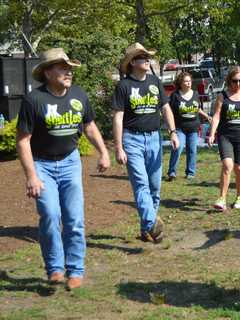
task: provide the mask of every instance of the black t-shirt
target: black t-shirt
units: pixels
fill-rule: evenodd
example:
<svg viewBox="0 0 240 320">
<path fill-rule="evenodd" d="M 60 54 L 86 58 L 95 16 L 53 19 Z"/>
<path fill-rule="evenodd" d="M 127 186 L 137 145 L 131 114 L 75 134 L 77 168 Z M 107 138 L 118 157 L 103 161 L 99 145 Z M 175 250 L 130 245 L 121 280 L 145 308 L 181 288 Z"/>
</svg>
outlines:
<svg viewBox="0 0 240 320">
<path fill-rule="evenodd" d="M 170 105 L 174 115 L 175 122 L 176 128 L 180 129 L 187 132 L 197 132 L 200 125 L 199 110 L 201 106 L 198 94 L 196 91 L 193 91 L 193 94 L 191 99 L 187 100 L 184 99 L 181 95 L 179 91 L 178 89 L 177 91 L 173 92 L 170 98 Z"/>
<path fill-rule="evenodd" d="M 159 79 L 155 76 L 147 74 L 145 80 L 141 81 L 135 79 L 129 76 L 119 82 L 116 87 L 113 97 L 112 105 L 114 110 L 124 111 L 123 123 L 123 127 L 131 130 L 143 132 L 146 131 L 160 130 L 160 108 L 170 100 L 165 96 L 164 92 L 163 87 Z"/>
<path fill-rule="evenodd" d="M 234 101 L 229 98 L 228 94 L 224 91 L 222 93 L 223 97 L 223 101 L 221 111 L 220 118 L 220 122 L 218 128 L 218 134 L 222 134 L 226 136 L 233 141 L 238 142 L 240 142 L 240 101 Z"/>
<path fill-rule="evenodd" d="M 24 97 L 19 114 L 17 127 L 23 131 L 23 132 L 31 134 L 31 148 L 33 156 L 50 158 L 56 156 L 63 156 L 72 152 L 77 146 L 78 140 L 83 129 L 83 123 L 88 123 L 92 121 L 95 116 L 90 106 L 88 98 L 84 91 L 79 87 L 74 85 L 70 87 L 65 95 L 61 97 L 55 96 L 48 92 L 44 84 Z"/>
</svg>

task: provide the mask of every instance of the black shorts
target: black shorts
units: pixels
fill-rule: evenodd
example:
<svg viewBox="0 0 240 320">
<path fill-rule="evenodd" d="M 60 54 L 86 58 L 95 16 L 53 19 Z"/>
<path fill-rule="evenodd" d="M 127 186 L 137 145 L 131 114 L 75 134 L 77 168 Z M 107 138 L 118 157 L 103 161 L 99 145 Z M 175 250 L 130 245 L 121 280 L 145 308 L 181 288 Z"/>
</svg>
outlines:
<svg viewBox="0 0 240 320">
<path fill-rule="evenodd" d="M 222 160 L 226 158 L 230 158 L 234 160 L 234 163 L 239 164 L 240 164 L 240 142 L 236 142 L 232 141 L 227 137 L 223 135 L 219 135 L 218 138 L 218 146 L 221 159 Z"/>
</svg>

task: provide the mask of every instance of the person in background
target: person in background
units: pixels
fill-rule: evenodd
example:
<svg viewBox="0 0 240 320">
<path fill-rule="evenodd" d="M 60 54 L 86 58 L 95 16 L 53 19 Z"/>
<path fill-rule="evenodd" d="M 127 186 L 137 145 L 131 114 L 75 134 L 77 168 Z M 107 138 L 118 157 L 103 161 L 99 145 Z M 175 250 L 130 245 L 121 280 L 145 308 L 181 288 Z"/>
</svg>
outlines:
<svg viewBox="0 0 240 320">
<path fill-rule="evenodd" d="M 51 283 L 62 283 L 66 272 L 68 289 L 73 289 L 81 286 L 85 270 L 84 261 L 86 248 L 84 226 L 84 215 L 82 177 L 82 168 L 79 153 L 77 149 L 79 137 L 83 131 L 99 152 L 100 156 L 98 164 L 99 171 L 105 171 L 110 165 L 109 156 L 101 135 L 94 121 L 95 116 L 85 92 L 79 87 L 72 84 L 72 67 L 80 67 L 80 62 L 76 60 L 70 60 L 62 48 L 52 48 L 40 54 L 40 62 L 33 70 L 33 78 L 43 84 L 24 97 L 19 114 L 17 126 L 17 149 L 26 177 L 27 195 L 36 199 L 37 209 L 40 217 L 39 226 L 39 240 L 48 278 Z"/>
<path fill-rule="evenodd" d="M 182 151 L 186 146 L 186 166 L 185 173 L 187 179 L 193 179 L 196 173 L 197 148 L 198 140 L 198 132 L 200 125 L 200 115 L 208 121 L 212 119 L 201 109 L 201 105 L 198 94 L 197 92 L 192 90 L 192 78 L 190 73 L 186 72 L 182 72 L 177 77 L 175 81 L 176 90 L 170 95 L 170 104 L 174 117 L 180 145 L 178 149 L 171 149 L 168 172 L 168 181 L 171 181 L 175 179 L 177 175 L 177 169 Z"/>
<path fill-rule="evenodd" d="M 234 169 L 236 182 L 236 198 L 233 204 L 233 208 L 240 209 L 240 67 L 238 66 L 231 69 L 226 78 L 227 90 L 222 92 L 217 98 L 215 106 L 215 110 L 210 131 L 209 142 L 209 146 L 212 146 L 215 138 L 215 134 L 217 130 L 217 139 L 220 156 L 222 164 L 220 183 L 220 196 L 216 201 L 214 205 L 215 209 L 222 211 L 227 209 L 226 199 L 232 170 Z"/>
<path fill-rule="evenodd" d="M 178 147 L 178 139 L 176 133 L 173 115 L 166 96 L 165 96 L 161 82 L 157 77 L 148 73 L 150 69 L 150 59 L 155 52 L 146 50 L 139 42 L 127 47 L 125 55 L 121 63 L 121 72 L 127 76 L 119 82 L 116 87 L 113 96 L 113 108 L 114 112 L 113 121 L 113 130 L 116 160 L 121 164 L 126 164 L 135 199 L 137 209 L 140 217 L 141 225 L 141 239 L 144 241 L 150 241 L 154 243 L 161 241 L 163 233 L 163 222 L 157 214 L 160 202 L 160 191 L 162 167 L 162 141 L 160 131 L 160 110 L 161 110 L 169 127 L 172 144 L 174 149 Z"/>
</svg>

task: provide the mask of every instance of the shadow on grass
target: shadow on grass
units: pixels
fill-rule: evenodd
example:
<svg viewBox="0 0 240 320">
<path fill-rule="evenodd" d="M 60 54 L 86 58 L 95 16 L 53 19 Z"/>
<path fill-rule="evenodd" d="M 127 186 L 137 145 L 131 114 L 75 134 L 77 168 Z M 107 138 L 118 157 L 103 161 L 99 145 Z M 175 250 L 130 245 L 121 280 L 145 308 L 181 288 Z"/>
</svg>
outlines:
<svg viewBox="0 0 240 320">
<path fill-rule="evenodd" d="M 201 246 L 193 249 L 196 250 L 200 250 L 207 249 L 223 241 L 225 241 L 231 239 L 240 239 L 240 231 L 236 230 L 232 231 L 228 229 L 221 229 L 223 230 L 218 230 L 206 231 L 205 234 L 209 239 Z"/>
<path fill-rule="evenodd" d="M 124 180 L 129 180 L 128 177 L 129 176 L 123 175 L 113 175 L 97 174 L 92 174 L 89 176 L 96 178 L 109 179 Z"/>
<path fill-rule="evenodd" d="M 96 243 L 88 241 L 87 242 L 87 247 L 89 248 L 93 248 L 107 250 L 118 250 L 127 254 L 131 255 L 140 254 L 144 252 L 143 248 L 132 248 L 116 245 L 107 244 L 103 243 Z"/>
<path fill-rule="evenodd" d="M 109 202 L 112 203 L 119 205 L 124 205 L 132 207 L 132 208 L 136 209 L 136 207 L 135 202 L 131 201 L 116 200 L 112 201 Z"/>
<path fill-rule="evenodd" d="M 195 283 L 186 281 L 182 282 L 166 281 L 162 281 L 158 283 L 140 283 L 134 282 L 122 283 L 118 285 L 118 293 L 130 300 L 137 301 L 143 303 L 166 304 L 171 306 L 182 307 L 200 306 L 206 309 L 223 307 L 221 308 L 227 308 L 238 311 L 240 310 L 239 303 L 239 298 L 240 292 L 236 289 L 227 289 L 219 287 L 215 284 Z"/>
<path fill-rule="evenodd" d="M 99 234 L 101 235 L 95 234 L 90 234 L 86 237 L 89 239 L 96 240 L 112 240 L 116 239 L 123 240 L 123 241 L 127 239 L 126 238 L 118 236 L 116 236 L 105 234 Z"/>
<path fill-rule="evenodd" d="M 34 243 L 34 242 L 38 242 L 38 228 L 36 227 L 26 226 L 6 227 L 0 226 L 0 237 L 11 237 L 29 242 Z"/>
<path fill-rule="evenodd" d="M 181 201 L 179 200 L 165 199 L 161 200 L 161 205 L 166 208 L 175 208 L 184 211 L 191 211 L 194 209 L 191 207 L 197 207 L 197 210 L 200 211 L 206 211 L 206 209 L 202 208 L 201 199 L 197 198 L 193 198 L 191 199 L 182 199 Z M 199 202 L 201 203 L 198 203 Z"/>
<path fill-rule="evenodd" d="M 217 182 L 205 181 L 201 181 L 203 182 L 195 183 L 195 182 L 191 184 L 191 186 L 202 187 L 214 187 L 219 188 L 219 181 Z M 231 182 L 229 186 L 229 188 L 235 189 L 236 187 L 235 183 Z"/>
<path fill-rule="evenodd" d="M 8 275 L 6 271 L 0 270 L 0 292 L 6 291 L 13 292 L 23 291 L 24 292 L 31 292 L 36 293 L 41 296 L 49 296 L 53 295 L 56 291 L 56 286 L 50 286 L 47 281 L 40 278 L 15 278 Z M 6 284 L 4 283 L 2 282 L 6 282 Z"/>
</svg>

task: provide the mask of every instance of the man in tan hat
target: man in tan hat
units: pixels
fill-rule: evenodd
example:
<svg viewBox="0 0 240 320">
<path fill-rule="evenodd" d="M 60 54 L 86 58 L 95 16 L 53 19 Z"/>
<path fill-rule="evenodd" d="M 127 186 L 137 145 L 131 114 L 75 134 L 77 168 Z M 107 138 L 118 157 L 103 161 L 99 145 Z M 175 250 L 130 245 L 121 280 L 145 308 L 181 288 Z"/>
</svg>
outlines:
<svg viewBox="0 0 240 320">
<path fill-rule="evenodd" d="M 63 283 L 66 270 L 68 290 L 81 286 L 84 274 L 84 261 L 86 248 L 84 230 L 83 192 L 82 187 L 81 162 L 77 148 L 79 137 L 83 131 L 99 152 L 100 156 L 98 166 L 100 172 L 105 171 L 110 165 L 109 155 L 99 131 L 94 121 L 95 115 L 90 106 L 88 98 L 84 91 L 79 87 L 72 84 L 72 67 L 80 67 L 80 62 L 69 59 L 62 48 L 54 48 L 42 53 L 39 64 L 33 70 L 33 78 L 43 83 L 39 88 L 35 89 L 24 98 L 19 114 L 17 129 L 17 147 L 19 155 L 26 177 L 27 196 L 35 198 L 40 219 L 39 228 L 39 236 L 42 253 L 48 278 L 53 283 Z"/>
<path fill-rule="evenodd" d="M 126 164 L 128 169 L 129 177 L 132 186 L 136 204 L 141 223 L 141 239 L 144 241 L 150 241 L 156 243 L 162 240 L 163 232 L 163 222 L 157 215 L 160 202 L 160 191 L 162 167 L 162 142 L 160 132 L 160 111 L 162 112 L 169 128 L 170 136 L 173 148 L 178 148 L 179 142 L 176 133 L 173 115 L 166 96 L 165 96 L 161 82 L 157 77 L 147 73 L 150 69 L 150 59 L 156 52 L 146 50 L 139 42 L 127 47 L 125 55 L 121 63 L 121 71 L 127 76 L 117 84 L 113 97 L 113 108 L 114 112 L 113 123 L 113 129 L 116 159 L 121 164 Z"/>
</svg>

